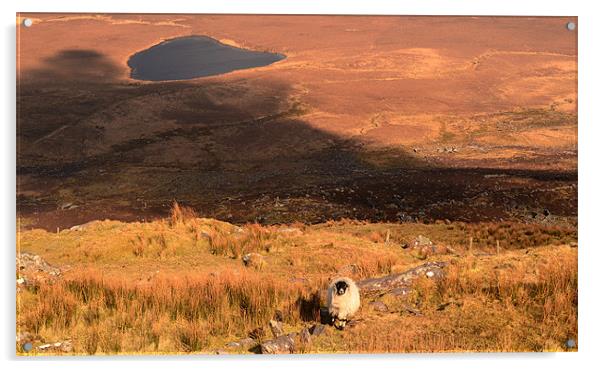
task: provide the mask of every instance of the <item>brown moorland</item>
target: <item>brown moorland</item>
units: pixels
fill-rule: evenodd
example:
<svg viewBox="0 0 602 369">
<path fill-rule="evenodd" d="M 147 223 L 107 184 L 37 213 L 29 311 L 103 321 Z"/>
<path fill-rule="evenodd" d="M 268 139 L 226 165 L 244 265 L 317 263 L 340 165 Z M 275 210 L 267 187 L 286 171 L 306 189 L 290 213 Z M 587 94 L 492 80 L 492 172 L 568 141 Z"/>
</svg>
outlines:
<svg viewBox="0 0 602 369">
<path fill-rule="evenodd" d="M 96 219 L 144 220 L 167 215 L 174 199 L 193 207 L 203 215 L 236 223 L 322 222 L 346 217 L 376 221 L 449 220 L 469 221 L 530 220 L 549 213 L 563 221 L 576 219 L 577 194 L 577 62 L 576 33 L 565 30 L 566 17 L 395 17 L 315 16 L 19 14 L 34 20 L 32 28 L 18 27 L 18 212 L 33 225 L 55 230 Z M 177 82 L 143 82 L 130 79 L 127 61 L 131 54 L 164 40 L 185 35 L 207 35 L 228 44 L 286 54 L 285 59 L 272 65 L 210 77 Z"/>
</svg>

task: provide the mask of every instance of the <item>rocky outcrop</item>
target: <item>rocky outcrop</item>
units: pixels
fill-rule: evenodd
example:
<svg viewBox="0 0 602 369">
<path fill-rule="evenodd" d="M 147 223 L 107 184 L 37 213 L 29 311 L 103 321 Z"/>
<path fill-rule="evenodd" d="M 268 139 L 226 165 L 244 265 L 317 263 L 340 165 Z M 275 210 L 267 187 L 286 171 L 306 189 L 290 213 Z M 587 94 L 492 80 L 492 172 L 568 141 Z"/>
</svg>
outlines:
<svg viewBox="0 0 602 369">
<path fill-rule="evenodd" d="M 18 278 L 16 280 L 16 287 L 18 294 L 24 288 L 36 283 L 45 282 L 58 278 L 61 274 L 61 270 L 48 264 L 45 260 L 38 255 L 36 255 L 29 253 L 19 253 L 16 258 L 16 262 Z"/>
<path fill-rule="evenodd" d="M 424 236 L 420 235 L 419 236 L 418 235 L 414 241 L 413 240 L 412 246 L 415 247 L 432 246 L 433 244 L 433 242 L 428 238 Z"/>
<path fill-rule="evenodd" d="M 258 352 L 262 354 L 287 354 L 305 352 L 312 344 L 313 338 L 324 334 L 327 326 L 323 324 L 317 323 L 308 328 L 304 327 L 298 332 L 288 333 L 290 334 L 281 334 L 273 339 L 264 341 L 260 344 Z M 233 348 L 237 348 L 241 346 L 240 341 L 228 344 L 227 347 Z M 281 323 L 274 320 L 271 320 L 269 324 L 270 328 L 276 325 L 275 323 Z M 277 333 L 273 330 L 274 335 Z M 282 329 L 280 325 L 278 329 Z"/>
<path fill-rule="evenodd" d="M 284 333 L 283 330 L 283 326 L 282 322 L 275 320 L 270 320 L 268 324 L 272 333 L 274 337 L 275 338 L 280 336 Z"/>
<path fill-rule="evenodd" d="M 313 336 L 318 336 L 322 334 L 325 330 L 326 329 L 326 325 L 318 323 L 316 324 L 315 324 L 309 328 L 309 333 Z"/>
<path fill-rule="evenodd" d="M 66 340 L 68 341 L 61 341 L 53 343 L 42 344 L 42 345 L 37 346 L 37 350 L 42 351 L 46 351 L 70 353 L 73 349 L 73 346 L 71 342 L 72 341 Z"/>
<path fill-rule="evenodd" d="M 36 273 L 44 273 L 49 275 L 55 277 L 60 275 L 60 269 L 53 267 L 46 262 L 41 256 L 28 253 L 24 252 L 18 254 L 16 260 L 17 268 L 19 272 L 24 274 L 29 272 Z"/>
<path fill-rule="evenodd" d="M 69 229 L 70 231 L 74 231 L 78 232 L 83 231 L 87 229 L 92 225 L 98 221 L 92 221 L 82 224 L 73 226 L 70 228 Z"/>
<path fill-rule="evenodd" d="M 289 334 L 280 336 L 272 340 L 264 341 L 260 346 L 260 352 L 263 354 L 290 354 L 294 353 L 295 349 L 295 339 L 294 341 L 295 334 Z"/>
<path fill-rule="evenodd" d="M 227 348 L 236 349 L 240 348 L 245 349 L 247 349 L 252 347 L 256 345 L 257 343 L 253 338 L 247 337 L 247 338 L 240 339 L 242 340 L 227 343 L 226 346 Z"/>
<path fill-rule="evenodd" d="M 412 255 L 419 259 L 423 260 L 428 258 L 429 256 L 436 255 L 446 254 L 453 251 L 446 246 L 439 244 L 435 244 L 428 238 L 419 234 L 409 245 L 405 244 L 405 248 L 410 247 L 412 251 Z"/>
<path fill-rule="evenodd" d="M 367 279 L 357 282 L 357 284 L 362 294 L 372 294 L 381 295 L 387 293 L 399 294 L 404 295 L 410 291 L 413 281 L 420 276 L 425 276 L 429 278 L 440 278 L 444 276 L 443 268 L 448 264 L 444 262 L 428 262 L 424 264 L 401 273 L 391 274 L 383 277 Z"/>
<path fill-rule="evenodd" d="M 311 335 L 308 329 L 307 328 L 303 328 L 299 333 L 298 335 L 298 339 L 301 345 L 307 347 L 311 345 L 311 341 L 312 341 Z"/>
</svg>

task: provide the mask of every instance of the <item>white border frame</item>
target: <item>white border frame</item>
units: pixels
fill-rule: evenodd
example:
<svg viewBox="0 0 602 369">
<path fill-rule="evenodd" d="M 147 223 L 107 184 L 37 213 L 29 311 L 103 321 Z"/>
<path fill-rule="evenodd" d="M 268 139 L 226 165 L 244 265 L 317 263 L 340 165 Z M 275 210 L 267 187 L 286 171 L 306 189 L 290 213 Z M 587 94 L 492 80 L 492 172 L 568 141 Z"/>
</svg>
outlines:
<svg viewBox="0 0 602 369">
<path fill-rule="evenodd" d="M 379 369 L 403 366 L 444 368 L 501 368 L 531 366 L 543 366 L 550 368 L 580 367 L 599 360 L 597 354 L 602 315 L 597 311 L 601 308 L 599 263 L 602 257 L 598 231 L 600 200 L 600 171 L 593 168 L 599 168 L 602 117 L 596 93 L 602 84 L 600 68 L 602 62 L 599 38 L 602 33 L 602 15 L 596 1 L 567 0 L 507 1 L 449 0 L 420 0 L 397 2 L 382 0 L 333 0 L 326 2 L 249 0 L 198 2 L 182 0 L 131 2 L 120 0 L 93 0 L 77 1 L 59 0 L 43 1 L 23 0 L 18 3 L 5 4 L 6 0 L 2 4 L 3 51 L 0 58 L 3 85 L 0 111 L 3 115 L 1 136 L 3 141 L 1 159 L 4 176 L 2 183 L 3 206 L 1 226 L 4 243 L 2 282 L 0 286 L 4 303 L 0 305 L 3 331 L 0 335 L 0 347 L 4 363 L 11 367 L 51 367 L 70 368 L 85 365 L 91 368 L 103 368 L 108 365 L 122 367 L 142 364 L 150 368 L 163 368 L 169 364 L 189 368 L 210 365 L 213 369 L 240 365 L 249 368 L 282 367 L 295 368 L 345 366 L 351 368 L 362 368 L 369 365 Z M 15 314 L 14 298 L 15 212 L 15 93 L 15 12 L 86 12 L 161 13 L 315 14 L 483 15 L 578 16 L 579 40 L 579 158 L 579 345 L 579 353 L 520 354 L 430 354 L 285 356 L 275 357 L 200 357 L 196 356 L 60 358 L 17 358 L 14 353 L 15 344 L 13 331 Z"/>
</svg>

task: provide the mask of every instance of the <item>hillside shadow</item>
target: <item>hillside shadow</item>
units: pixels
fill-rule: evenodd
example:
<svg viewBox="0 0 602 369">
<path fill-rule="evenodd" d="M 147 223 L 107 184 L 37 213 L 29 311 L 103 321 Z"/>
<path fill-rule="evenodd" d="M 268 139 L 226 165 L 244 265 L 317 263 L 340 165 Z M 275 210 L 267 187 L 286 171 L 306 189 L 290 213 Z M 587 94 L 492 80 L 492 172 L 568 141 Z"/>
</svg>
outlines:
<svg viewBox="0 0 602 369">
<path fill-rule="evenodd" d="M 43 60 L 43 66 L 37 69 L 30 71 L 23 75 L 24 78 L 31 81 L 36 84 L 66 84 L 76 82 L 87 84 L 101 84 L 114 83 L 119 76 L 120 70 L 117 66 L 104 55 L 94 50 L 84 49 L 67 49 L 61 51 L 54 55 Z"/>
<path fill-rule="evenodd" d="M 41 68 L 23 73 L 17 105 L 19 113 L 17 167 L 19 182 L 18 212 L 22 216 L 32 216 L 34 225 L 53 229 L 102 218 L 133 220 L 165 215 L 174 199 L 193 207 L 201 214 L 237 223 L 252 221 L 276 223 L 297 221 L 317 222 L 344 217 L 377 221 L 408 221 L 446 219 L 467 221 L 492 220 L 547 210 L 562 216 L 576 216 L 576 192 L 565 199 L 534 195 L 528 186 L 512 184 L 512 178 L 528 179 L 537 188 L 548 188 L 577 181 L 576 173 L 564 173 L 473 168 L 457 169 L 434 166 L 400 147 L 387 149 L 395 162 L 383 169 L 365 158 L 379 153 L 367 150 L 358 140 L 340 137 L 316 128 L 303 119 L 308 109 L 288 84 L 275 78 L 245 80 L 238 78 L 151 83 L 126 82 L 119 79 L 120 68 L 95 50 L 64 50 L 45 60 Z M 504 175 L 509 179 L 484 180 L 485 175 Z"/>
</svg>

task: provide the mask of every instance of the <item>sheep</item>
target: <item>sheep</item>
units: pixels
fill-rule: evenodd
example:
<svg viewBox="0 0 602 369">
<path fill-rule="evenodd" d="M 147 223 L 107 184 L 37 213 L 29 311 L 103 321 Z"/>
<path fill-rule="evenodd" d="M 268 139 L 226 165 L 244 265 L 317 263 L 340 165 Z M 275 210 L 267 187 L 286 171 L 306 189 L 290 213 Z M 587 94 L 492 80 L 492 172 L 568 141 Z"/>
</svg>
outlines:
<svg viewBox="0 0 602 369">
<path fill-rule="evenodd" d="M 331 322 L 337 329 L 342 330 L 345 326 L 347 322 L 358 310 L 360 306 L 360 297 L 359 290 L 354 281 L 349 278 L 343 277 L 337 277 L 329 285 L 327 293 L 327 302 L 328 312 L 331 318 Z"/>
</svg>

